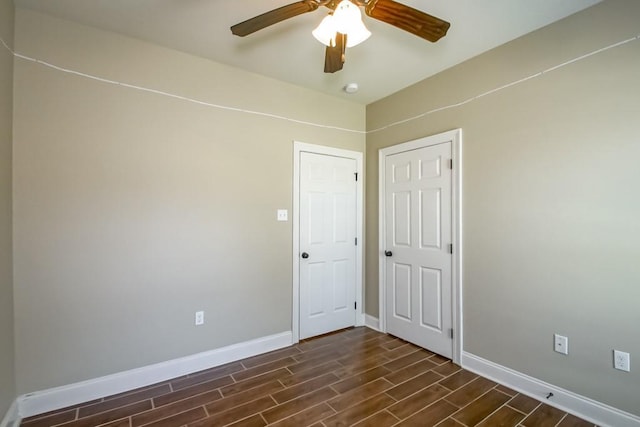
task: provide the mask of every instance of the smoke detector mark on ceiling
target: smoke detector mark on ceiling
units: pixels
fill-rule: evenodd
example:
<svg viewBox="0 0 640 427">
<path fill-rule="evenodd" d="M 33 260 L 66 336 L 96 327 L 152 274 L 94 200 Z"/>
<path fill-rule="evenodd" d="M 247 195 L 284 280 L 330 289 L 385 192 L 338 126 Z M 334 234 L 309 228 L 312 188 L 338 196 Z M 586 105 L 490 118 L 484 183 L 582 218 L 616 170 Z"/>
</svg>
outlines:
<svg viewBox="0 0 640 427">
<path fill-rule="evenodd" d="M 356 93 L 359 89 L 359 87 L 357 83 L 349 83 L 343 87 L 343 91 L 348 94 L 352 94 Z"/>
</svg>

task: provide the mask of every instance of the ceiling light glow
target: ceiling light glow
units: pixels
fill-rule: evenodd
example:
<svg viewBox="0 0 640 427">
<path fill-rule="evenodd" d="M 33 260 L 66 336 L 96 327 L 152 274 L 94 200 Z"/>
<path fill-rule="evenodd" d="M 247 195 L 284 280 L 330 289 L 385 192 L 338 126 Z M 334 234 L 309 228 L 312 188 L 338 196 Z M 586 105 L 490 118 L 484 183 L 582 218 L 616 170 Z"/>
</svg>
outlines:
<svg viewBox="0 0 640 427">
<path fill-rule="evenodd" d="M 367 29 L 362 21 L 362 15 L 359 7 L 348 0 L 342 0 L 338 5 L 333 13 L 324 18 L 320 24 L 312 33 L 317 40 L 327 46 L 335 46 L 336 33 L 346 34 L 347 38 L 347 42 L 346 47 L 353 47 L 365 41 L 371 36 L 371 32 Z"/>
</svg>

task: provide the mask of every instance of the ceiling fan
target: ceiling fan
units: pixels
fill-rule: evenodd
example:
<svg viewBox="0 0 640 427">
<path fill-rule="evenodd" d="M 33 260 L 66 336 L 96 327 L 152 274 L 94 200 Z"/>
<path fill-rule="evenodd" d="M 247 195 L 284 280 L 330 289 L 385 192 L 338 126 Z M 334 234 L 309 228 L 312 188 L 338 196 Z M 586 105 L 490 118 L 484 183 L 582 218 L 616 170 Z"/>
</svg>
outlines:
<svg viewBox="0 0 640 427">
<path fill-rule="evenodd" d="M 326 45 L 324 73 L 333 73 L 342 69 L 345 59 L 345 50 L 365 40 L 371 34 L 362 23 L 359 7 L 363 7 L 367 16 L 384 22 L 406 31 L 431 42 L 435 42 L 445 36 L 450 26 L 450 23 L 406 5 L 390 0 L 302 0 L 267 12 L 232 26 L 231 30 L 234 35 L 243 37 L 285 20 L 305 13 L 314 11 L 323 6 L 330 9 L 329 16 L 325 18 L 317 29 L 313 33 L 316 38 Z M 344 25 L 349 24 L 349 29 Z"/>
</svg>

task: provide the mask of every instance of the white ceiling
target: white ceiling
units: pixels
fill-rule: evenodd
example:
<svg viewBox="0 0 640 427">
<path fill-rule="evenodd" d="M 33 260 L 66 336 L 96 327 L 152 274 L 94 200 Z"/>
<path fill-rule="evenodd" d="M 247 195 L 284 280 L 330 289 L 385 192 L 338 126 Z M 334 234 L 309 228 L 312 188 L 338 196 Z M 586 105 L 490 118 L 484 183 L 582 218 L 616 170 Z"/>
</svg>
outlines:
<svg viewBox="0 0 640 427">
<path fill-rule="evenodd" d="M 309 34 L 327 13 L 325 8 L 293 18 L 243 38 L 232 35 L 228 27 L 267 11 L 293 2 L 295 0 L 14 0 L 17 6 L 36 10 L 66 19 L 138 38 L 274 78 L 365 104 L 373 102 L 458 63 L 599 2 L 601 0 L 402 0 L 403 3 L 448 21 L 452 24 L 447 36 L 433 44 L 389 25 L 364 16 L 364 23 L 374 34 L 361 45 L 347 50 L 345 68 L 334 74 L 324 74 L 324 47 Z M 357 94 L 347 95 L 340 90 L 349 82 L 357 82 L 361 89 Z"/>
</svg>

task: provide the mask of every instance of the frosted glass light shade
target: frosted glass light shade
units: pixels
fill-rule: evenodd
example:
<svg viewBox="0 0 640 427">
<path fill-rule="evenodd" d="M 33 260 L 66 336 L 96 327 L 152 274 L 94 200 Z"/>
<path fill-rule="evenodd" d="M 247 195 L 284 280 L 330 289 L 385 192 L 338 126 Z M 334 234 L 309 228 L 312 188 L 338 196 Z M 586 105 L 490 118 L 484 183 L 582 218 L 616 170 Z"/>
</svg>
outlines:
<svg viewBox="0 0 640 427">
<path fill-rule="evenodd" d="M 368 39 L 371 34 L 362 21 L 361 13 L 359 7 L 348 0 L 343 0 L 336 8 L 332 15 L 328 15 L 312 33 L 316 39 L 327 46 L 334 46 L 336 33 L 347 34 L 347 43 L 346 47 L 352 47 L 357 45 Z"/>
<path fill-rule="evenodd" d="M 365 41 L 371 36 L 371 32 L 367 29 L 362 21 L 359 20 L 353 24 L 351 29 L 347 33 L 347 42 L 346 47 L 350 48 L 359 44 Z"/>
<path fill-rule="evenodd" d="M 329 15 L 324 18 L 320 24 L 316 29 L 312 31 L 313 36 L 319 41 L 323 44 L 327 46 L 335 46 L 335 38 L 337 31 L 334 20 L 333 15 Z"/>
</svg>

